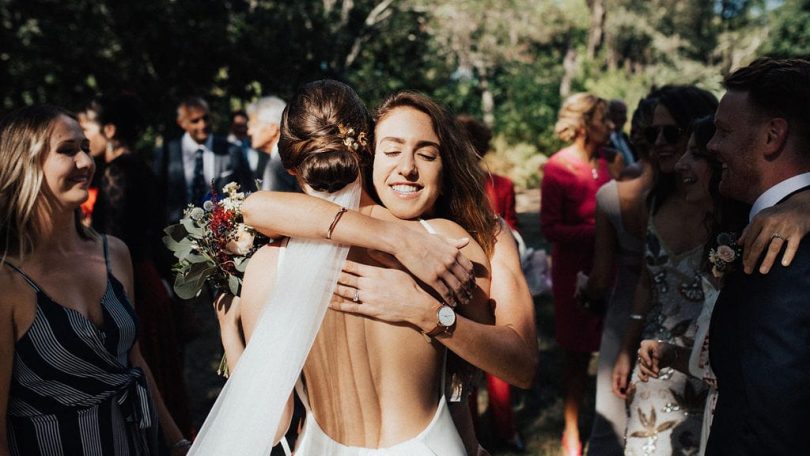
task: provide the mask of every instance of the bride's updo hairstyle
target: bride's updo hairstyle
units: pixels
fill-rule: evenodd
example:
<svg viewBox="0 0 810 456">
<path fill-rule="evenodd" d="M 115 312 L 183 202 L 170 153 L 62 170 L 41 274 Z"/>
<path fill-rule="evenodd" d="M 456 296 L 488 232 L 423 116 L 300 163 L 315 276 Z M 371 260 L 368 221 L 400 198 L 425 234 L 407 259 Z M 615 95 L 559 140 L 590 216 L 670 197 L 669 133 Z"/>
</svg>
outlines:
<svg viewBox="0 0 810 456">
<path fill-rule="evenodd" d="M 366 107 L 352 88 L 345 84 L 332 80 L 320 80 L 305 84 L 290 101 L 283 112 L 280 130 L 279 151 L 284 167 L 295 172 L 299 179 L 317 191 L 336 192 L 357 179 L 365 163 L 370 161 L 370 149 L 372 142 L 371 117 Z"/>
</svg>

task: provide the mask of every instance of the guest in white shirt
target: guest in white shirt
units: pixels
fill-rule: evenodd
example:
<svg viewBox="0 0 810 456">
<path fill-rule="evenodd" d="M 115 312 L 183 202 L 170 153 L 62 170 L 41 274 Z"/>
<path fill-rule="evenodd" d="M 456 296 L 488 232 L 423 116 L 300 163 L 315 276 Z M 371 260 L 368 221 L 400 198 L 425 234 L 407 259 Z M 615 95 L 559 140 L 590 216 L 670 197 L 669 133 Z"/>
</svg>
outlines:
<svg viewBox="0 0 810 456">
<path fill-rule="evenodd" d="M 280 131 L 280 125 L 282 114 L 286 106 L 285 102 L 276 96 L 270 96 L 261 98 L 247 106 L 248 121 L 247 125 L 250 138 L 250 148 L 246 149 L 247 158 L 256 178 L 261 181 L 261 190 L 282 191 L 300 191 L 295 179 L 283 166 L 277 147 Z"/>
</svg>

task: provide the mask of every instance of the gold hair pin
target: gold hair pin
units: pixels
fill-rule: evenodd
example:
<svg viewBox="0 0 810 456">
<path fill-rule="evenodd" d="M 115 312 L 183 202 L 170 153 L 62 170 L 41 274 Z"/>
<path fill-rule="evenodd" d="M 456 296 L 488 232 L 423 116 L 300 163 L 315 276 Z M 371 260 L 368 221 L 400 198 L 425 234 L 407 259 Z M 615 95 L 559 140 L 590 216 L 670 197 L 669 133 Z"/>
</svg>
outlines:
<svg viewBox="0 0 810 456">
<path fill-rule="evenodd" d="M 343 139 L 343 143 L 353 151 L 357 152 L 360 146 L 367 146 L 367 136 L 365 132 L 356 133 L 354 128 L 344 126 L 343 124 L 338 124 L 339 131 L 338 136 Z"/>
</svg>

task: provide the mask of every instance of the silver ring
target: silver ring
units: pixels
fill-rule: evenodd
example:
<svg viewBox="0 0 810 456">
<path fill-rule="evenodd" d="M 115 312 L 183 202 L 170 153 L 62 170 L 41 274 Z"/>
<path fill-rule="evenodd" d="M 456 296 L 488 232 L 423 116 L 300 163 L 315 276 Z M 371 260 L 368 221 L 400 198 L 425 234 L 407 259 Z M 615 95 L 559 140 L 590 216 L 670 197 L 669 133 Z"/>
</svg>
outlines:
<svg viewBox="0 0 810 456">
<path fill-rule="evenodd" d="M 780 239 L 784 241 L 788 240 L 780 234 L 776 232 L 775 232 L 771 234 L 771 239 L 775 239 L 776 238 Z"/>
<path fill-rule="evenodd" d="M 357 289 L 355 289 L 355 293 L 353 299 L 352 297 L 352 301 L 355 303 L 357 303 L 360 301 L 359 294 L 359 290 Z"/>
</svg>

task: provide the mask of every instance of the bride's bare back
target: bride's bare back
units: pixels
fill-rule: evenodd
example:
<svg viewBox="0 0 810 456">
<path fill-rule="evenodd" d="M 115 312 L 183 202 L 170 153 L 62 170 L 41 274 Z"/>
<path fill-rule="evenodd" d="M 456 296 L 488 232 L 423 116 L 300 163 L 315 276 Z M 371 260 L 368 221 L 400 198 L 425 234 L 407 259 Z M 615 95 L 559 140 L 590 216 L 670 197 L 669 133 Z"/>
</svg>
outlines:
<svg viewBox="0 0 810 456">
<path fill-rule="evenodd" d="M 307 419 L 314 419 L 328 436 L 345 445 L 372 448 L 388 447 L 414 437 L 427 427 L 437 410 L 443 351 L 440 343 L 427 343 L 420 331 L 411 326 L 392 324 L 329 309 L 304 366 L 304 377 L 312 413 Z M 242 297 L 242 323 L 248 341 L 261 309 L 272 289 L 278 260 L 279 246 L 267 246 L 256 253 L 247 269 Z M 484 293 L 489 287 L 488 274 L 478 280 L 479 289 L 473 302 L 458 310 L 470 318 L 485 320 L 488 310 Z M 430 223 L 439 234 L 452 238 L 468 236 L 457 224 L 443 220 L 435 220 Z M 464 248 L 464 254 L 474 262 L 488 267 L 486 256 L 477 243 Z M 377 265 L 362 249 L 353 249 L 349 252 L 349 259 L 361 263 Z M 377 206 L 375 210 L 367 206 L 360 212 L 377 217 L 393 218 Z M 418 222 L 400 221 L 411 229 L 425 230 Z"/>
</svg>

